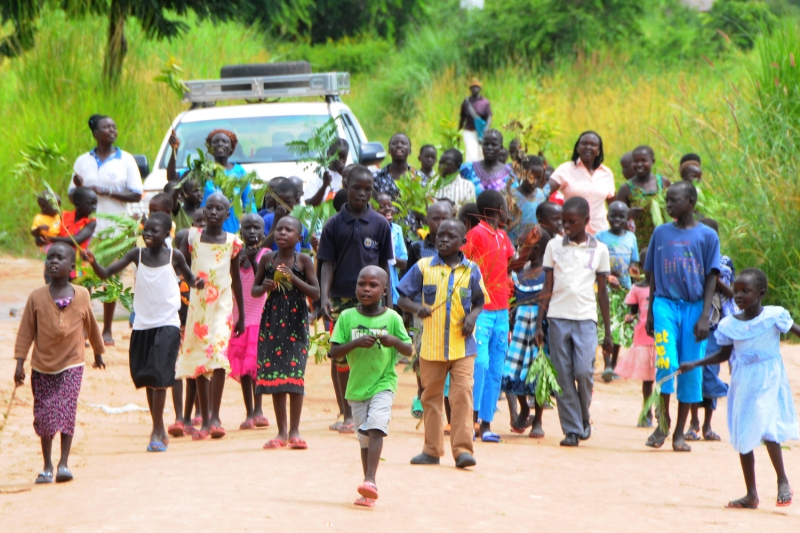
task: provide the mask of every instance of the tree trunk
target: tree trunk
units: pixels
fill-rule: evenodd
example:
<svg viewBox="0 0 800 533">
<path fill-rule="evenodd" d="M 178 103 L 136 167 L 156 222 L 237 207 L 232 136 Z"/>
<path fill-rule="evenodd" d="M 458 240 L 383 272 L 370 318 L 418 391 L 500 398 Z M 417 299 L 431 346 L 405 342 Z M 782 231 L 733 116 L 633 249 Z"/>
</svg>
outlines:
<svg viewBox="0 0 800 533">
<path fill-rule="evenodd" d="M 103 72 L 105 81 L 108 86 L 113 87 L 117 85 L 121 77 L 124 60 L 127 53 L 127 43 L 124 32 L 125 24 L 129 9 L 126 0 L 112 0 L 109 13 L 109 18 L 108 39 Z"/>
</svg>

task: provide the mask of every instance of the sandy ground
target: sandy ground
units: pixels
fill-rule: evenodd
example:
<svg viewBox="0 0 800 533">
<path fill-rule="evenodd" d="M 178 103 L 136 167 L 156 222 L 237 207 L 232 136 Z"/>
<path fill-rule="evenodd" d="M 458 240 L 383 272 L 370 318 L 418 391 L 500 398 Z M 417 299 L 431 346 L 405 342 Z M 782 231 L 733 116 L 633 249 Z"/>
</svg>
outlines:
<svg viewBox="0 0 800 533">
<path fill-rule="evenodd" d="M 306 402 L 301 429 L 311 448 L 305 451 L 262 450 L 263 443 L 274 435 L 274 429 L 238 431 L 244 413 L 238 384 L 229 380 L 223 400 L 222 419 L 230 433 L 223 440 L 194 442 L 186 438 L 173 439 L 166 454 L 145 453 L 150 425 L 147 413 L 105 414 L 93 403 L 119 407 L 131 403 L 146 406 L 145 394 L 133 388 L 127 368 L 128 325 L 122 321 L 115 328 L 116 347 L 107 352 L 105 372 L 86 368 L 80 400 L 77 427 L 70 464 L 76 479 L 68 484 L 40 486 L 30 485 L 41 468 L 39 442 L 32 428 L 32 396 L 28 382 L 20 388 L 0 436 L 0 522 L 2 531 L 149 531 L 157 527 L 165 530 L 242 531 L 272 529 L 307 531 L 349 531 L 376 526 L 387 531 L 441 531 L 506 530 L 641 531 L 667 527 L 703 531 L 799 531 L 800 501 L 788 508 L 775 508 L 776 481 L 764 447 L 756 450 L 761 509 L 756 511 L 725 510 L 724 503 L 745 493 L 737 454 L 727 442 L 726 403 L 721 400 L 714 427 L 723 437 L 723 443 L 697 442 L 689 454 L 673 453 L 668 445 L 656 452 L 643 446 L 649 431 L 634 427 L 641 400 L 639 382 L 596 383 L 592 412 L 594 436 L 575 450 L 558 447 L 561 434 L 555 410 L 545 412 L 546 439 L 536 441 L 509 433 L 507 407 L 502 401 L 495 425 L 505 440 L 500 444 L 475 443 L 478 466 L 471 471 L 456 470 L 449 455 L 440 467 L 412 467 L 407 461 L 422 449 L 422 431 L 408 412 L 415 385 L 411 373 L 402 374 L 392 422 L 377 477 L 381 495 L 374 510 L 353 508 L 361 469 L 356 439 L 326 429 L 337 414 L 327 366 L 309 364 Z M 23 307 L 28 292 L 40 283 L 40 262 L 0 257 L 0 412 L 6 412 L 13 387 L 13 345 L 19 318 L 9 314 Z M 798 406 L 800 403 L 800 347 L 785 345 L 784 357 Z M 783 453 L 789 477 L 800 489 L 800 444 L 791 441 Z M 265 398 L 265 413 L 273 420 L 270 400 Z M 168 399 L 168 420 L 175 417 Z"/>
</svg>

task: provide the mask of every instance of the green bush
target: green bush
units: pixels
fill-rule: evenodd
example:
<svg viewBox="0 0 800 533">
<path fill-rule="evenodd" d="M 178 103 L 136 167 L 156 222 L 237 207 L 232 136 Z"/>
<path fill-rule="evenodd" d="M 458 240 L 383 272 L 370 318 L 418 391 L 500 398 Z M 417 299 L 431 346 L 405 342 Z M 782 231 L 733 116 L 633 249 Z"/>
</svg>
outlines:
<svg viewBox="0 0 800 533">
<path fill-rule="evenodd" d="M 761 1 L 735 0 L 716 0 L 708 14 L 708 26 L 712 29 L 723 33 L 737 47 L 743 49 L 750 49 L 754 46 L 755 40 L 760 33 L 770 31 L 775 22 L 775 16 L 770 5 Z M 778 10 L 778 5 L 773 7 Z M 718 35 L 716 39 L 722 37 Z"/>
<path fill-rule="evenodd" d="M 303 60 L 310 61 L 315 72 L 336 71 L 345 71 L 353 75 L 370 73 L 378 69 L 391 56 L 395 49 L 395 43 L 387 39 L 366 34 L 356 37 L 345 37 L 338 41 L 329 41 L 324 44 L 313 44 L 281 45 L 277 47 L 278 61 L 283 57 L 287 60 Z"/>
</svg>

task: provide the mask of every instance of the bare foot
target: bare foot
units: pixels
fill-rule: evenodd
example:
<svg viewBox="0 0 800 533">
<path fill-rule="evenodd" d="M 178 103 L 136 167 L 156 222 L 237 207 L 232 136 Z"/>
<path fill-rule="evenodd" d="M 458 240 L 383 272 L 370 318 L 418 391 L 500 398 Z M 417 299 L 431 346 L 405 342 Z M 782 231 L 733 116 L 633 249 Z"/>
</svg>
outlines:
<svg viewBox="0 0 800 533">
<path fill-rule="evenodd" d="M 673 451 L 680 452 L 691 452 L 691 448 L 686 442 L 683 436 L 676 433 L 673 438 L 673 442 L 672 445 Z"/>
</svg>

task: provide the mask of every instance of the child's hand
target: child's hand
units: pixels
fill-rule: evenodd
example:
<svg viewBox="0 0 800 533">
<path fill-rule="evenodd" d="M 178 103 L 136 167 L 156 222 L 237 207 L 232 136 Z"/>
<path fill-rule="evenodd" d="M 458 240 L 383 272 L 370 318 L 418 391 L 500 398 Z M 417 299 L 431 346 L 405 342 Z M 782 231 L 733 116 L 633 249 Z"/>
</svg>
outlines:
<svg viewBox="0 0 800 533">
<path fill-rule="evenodd" d="M 245 327 L 244 318 L 242 315 L 237 321 L 234 327 L 233 331 L 234 337 L 238 337 L 245 331 Z"/>
<path fill-rule="evenodd" d="M 420 358 L 417 356 L 415 356 L 412 363 L 412 369 L 413 371 L 418 373 L 420 370 Z"/>
<path fill-rule="evenodd" d="M 41 225 L 36 228 L 37 233 L 41 233 L 49 230 L 49 226 L 47 225 Z"/>
<path fill-rule="evenodd" d="M 536 245 L 540 241 L 541 237 L 541 228 L 537 223 L 530 231 L 526 236 L 524 242 L 523 247 L 532 247 Z"/>
<path fill-rule="evenodd" d="M 465 316 L 462 329 L 462 334 L 467 337 L 473 334 L 476 325 L 477 315 L 470 313 Z"/>
<path fill-rule="evenodd" d="M 637 266 L 633 265 L 629 267 L 629 273 L 631 277 L 637 278 L 641 277 L 642 274 L 640 269 Z"/>
<path fill-rule="evenodd" d="M 609 274 L 607 278 L 608 285 L 612 288 L 617 290 L 621 289 L 621 285 L 619 281 L 618 277 L 612 274 Z"/>
<path fill-rule="evenodd" d="M 534 334 L 533 339 L 534 344 L 537 346 L 543 346 L 544 342 L 544 333 L 542 328 L 541 327 L 537 327 Z"/>
<path fill-rule="evenodd" d="M 398 338 L 392 335 L 386 334 L 388 335 L 382 335 L 377 337 L 377 340 L 382 346 L 394 348 L 398 347 L 401 343 Z"/>
<path fill-rule="evenodd" d="M 603 354 L 607 356 L 611 354 L 613 350 L 613 340 L 611 335 L 607 333 L 604 338 L 602 346 Z"/>
<path fill-rule="evenodd" d="M 77 187 L 82 187 L 84 184 L 84 180 L 81 176 L 77 174 L 73 174 L 73 184 Z"/>
<path fill-rule="evenodd" d="M 258 252 L 261 248 L 260 246 L 247 246 L 244 250 L 244 255 L 249 259 L 251 264 L 255 268 L 257 265 L 255 260 Z"/>
<path fill-rule="evenodd" d="M 273 279 L 265 279 L 264 284 L 263 282 L 262 287 L 266 292 L 270 292 L 274 290 L 276 285 Z"/>
<path fill-rule="evenodd" d="M 702 316 L 704 317 L 700 317 L 694 327 L 694 333 L 695 337 L 698 342 L 704 340 L 708 337 L 710 328 L 709 324 L 709 320 L 707 316 Z"/>
<path fill-rule="evenodd" d="M 323 186 L 326 188 L 330 186 L 332 181 L 332 177 L 330 173 L 327 171 L 325 171 L 322 178 Z"/>
<path fill-rule="evenodd" d="M 627 314 L 625 316 L 624 322 L 627 324 L 633 323 L 635 321 L 636 317 L 635 315 Z"/>
<path fill-rule="evenodd" d="M 17 359 L 17 364 L 14 375 L 14 381 L 16 386 L 20 386 L 24 384 L 25 377 L 24 366 L 24 359 Z"/>
<path fill-rule="evenodd" d="M 697 362 L 686 362 L 679 365 L 679 371 L 682 375 L 683 374 L 690 372 L 695 369 L 698 365 L 697 366 Z"/>
<path fill-rule="evenodd" d="M 203 278 L 197 277 L 196 276 L 194 284 L 194 288 L 198 290 L 201 290 L 205 288 L 205 281 Z"/>
<path fill-rule="evenodd" d="M 92 252 L 88 250 L 85 250 L 81 249 L 80 253 L 81 257 L 83 260 L 88 262 L 92 265 L 96 264 L 96 259 Z"/>
<path fill-rule="evenodd" d="M 168 144 L 173 150 L 177 150 L 180 146 L 180 142 L 174 130 L 175 129 L 171 130 L 171 134 L 168 140 Z"/>
<path fill-rule="evenodd" d="M 370 335 L 367 335 L 360 337 L 354 341 L 354 346 L 360 348 L 370 348 L 377 342 L 378 338 L 374 336 Z"/>
<path fill-rule="evenodd" d="M 431 308 L 427 307 L 428 306 L 421 305 L 417 312 L 416 313 L 417 316 L 422 319 L 430 317 L 432 315 L 432 311 Z"/>
<path fill-rule="evenodd" d="M 292 284 L 295 285 L 298 280 L 297 276 L 293 273 L 292 269 L 285 265 L 278 265 L 277 270 L 287 276 Z"/>
<path fill-rule="evenodd" d="M 106 368 L 106 364 L 105 364 L 101 354 L 94 353 L 94 362 L 92 366 L 92 367 L 97 369 L 101 369 L 101 370 Z"/>
<path fill-rule="evenodd" d="M 323 318 L 329 321 L 333 321 L 331 314 L 332 314 L 332 309 L 331 304 L 329 299 L 322 297 L 320 303 L 320 310 Z M 266 282 L 265 285 L 266 288 Z"/>
</svg>

